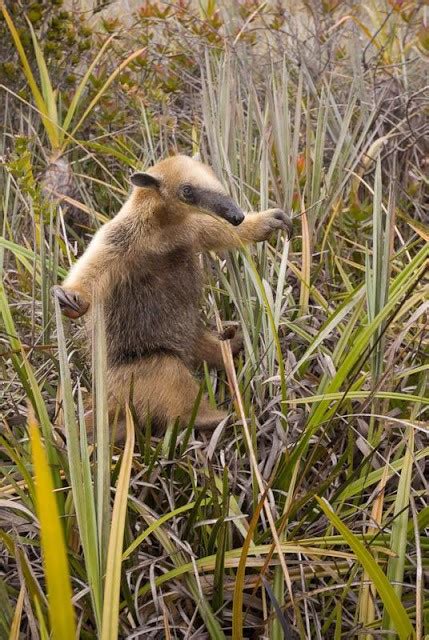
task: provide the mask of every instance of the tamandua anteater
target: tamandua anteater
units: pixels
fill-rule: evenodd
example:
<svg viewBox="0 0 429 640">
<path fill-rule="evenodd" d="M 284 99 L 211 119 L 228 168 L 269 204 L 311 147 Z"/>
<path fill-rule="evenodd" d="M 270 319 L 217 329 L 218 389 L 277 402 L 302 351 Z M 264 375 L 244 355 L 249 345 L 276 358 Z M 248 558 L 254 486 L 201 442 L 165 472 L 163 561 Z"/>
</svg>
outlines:
<svg viewBox="0 0 429 640">
<path fill-rule="evenodd" d="M 164 159 L 144 173 L 138 172 L 131 175 L 132 193 L 117 215 L 97 231 L 87 249 L 71 269 L 62 286 L 53 287 L 64 315 L 75 319 L 88 313 L 88 326 L 91 330 L 91 303 L 95 294 L 104 306 L 107 344 L 109 410 L 112 417 L 119 406 L 122 412 L 133 390 L 132 402 L 141 423 L 149 416 L 161 425 L 177 418 L 183 426 L 189 421 L 200 387 L 192 372 L 204 360 L 210 367 L 223 368 L 219 337 L 204 328 L 199 315 L 199 304 L 202 291 L 202 279 L 198 258 L 198 252 L 235 249 L 247 243 L 265 241 L 275 230 L 285 230 L 291 235 L 291 222 L 283 211 L 275 209 L 245 215 L 237 204 L 230 198 L 210 167 L 190 157 L 179 155 Z M 223 412 L 210 407 L 207 398 L 202 398 L 194 426 L 201 428 L 213 428 L 227 415 Z M 235 355 L 242 347 L 240 332 L 230 335 L 232 351 Z"/>
</svg>

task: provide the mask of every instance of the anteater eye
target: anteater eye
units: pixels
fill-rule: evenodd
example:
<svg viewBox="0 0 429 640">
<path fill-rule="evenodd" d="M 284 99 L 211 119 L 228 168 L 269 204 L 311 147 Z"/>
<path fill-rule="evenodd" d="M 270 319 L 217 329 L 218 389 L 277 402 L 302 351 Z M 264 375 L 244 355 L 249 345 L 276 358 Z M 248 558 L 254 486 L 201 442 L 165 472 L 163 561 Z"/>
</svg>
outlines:
<svg viewBox="0 0 429 640">
<path fill-rule="evenodd" d="M 185 199 L 190 201 L 193 200 L 194 196 L 193 188 L 189 185 L 185 185 L 182 189 L 182 195 L 184 198 Z"/>
</svg>

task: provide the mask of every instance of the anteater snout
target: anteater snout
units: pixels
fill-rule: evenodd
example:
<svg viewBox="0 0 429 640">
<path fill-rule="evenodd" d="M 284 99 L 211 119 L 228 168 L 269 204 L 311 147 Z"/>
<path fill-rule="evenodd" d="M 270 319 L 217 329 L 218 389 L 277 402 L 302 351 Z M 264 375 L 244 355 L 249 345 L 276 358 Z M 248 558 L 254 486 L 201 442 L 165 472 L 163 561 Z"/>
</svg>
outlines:
<svg viewBox="0 0 429 640">
<path fill-rule="evenodd" d="M 244 214 L 241 212 L 237 214 L 233 214 L 229 219 L 229 220 L 234 226 L 238 226 L 239 225 L 243 222 L 244 218 Z"/>
<path fill-rule="evenodd" d="M 237 226 L 244 220 L 244 213 L 233 200 L 229 198 L 224 198 L 220 203 L 219 201 L 215 209 L 216 214 L 223 218 L 232 224 L 232 225 Z"/>
<path fill-rule="evenodd" d="M 244 213 L 238 205 L 229 195 L 212 190 L 199 189 L 194 191 L 196 196 L 196 205 L 219 216 L 234 226 L 238 226 L 244 219 Z"/>
</svg>

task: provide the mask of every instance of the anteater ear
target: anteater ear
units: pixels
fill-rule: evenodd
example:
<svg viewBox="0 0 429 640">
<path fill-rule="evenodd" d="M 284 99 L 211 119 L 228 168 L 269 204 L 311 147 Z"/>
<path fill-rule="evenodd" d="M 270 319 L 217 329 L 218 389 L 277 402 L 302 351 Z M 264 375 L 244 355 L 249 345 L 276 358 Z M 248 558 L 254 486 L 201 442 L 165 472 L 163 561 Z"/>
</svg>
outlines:
<svg viewBox="0 0 429 640">
<path fill-rule="evenodd" d="M 137 187 L 144 188 L 154 188 L 158 189 L 160 186 L 160 180 L 157 178 L 147 173 L 137 172 L 132 174 L 130 179 L 132 184 Z"/>
</svg>

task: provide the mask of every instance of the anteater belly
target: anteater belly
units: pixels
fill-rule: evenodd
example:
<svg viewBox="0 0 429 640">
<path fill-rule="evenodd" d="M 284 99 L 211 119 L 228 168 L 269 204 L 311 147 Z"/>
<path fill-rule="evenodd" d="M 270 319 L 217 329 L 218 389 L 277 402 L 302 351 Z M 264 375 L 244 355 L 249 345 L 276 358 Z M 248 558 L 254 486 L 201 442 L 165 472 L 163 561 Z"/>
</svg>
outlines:
<svg viewBox="0 0 429 640">
<path fill-rule="evenodd" d="M 157 352 L 171 353 L 188 360 L 192 351 L 198 327 L 198 305 L 201 288 L 200 276 L 198 266 L 192 256 L 177 253 L 162 259 L 158 258 L 150 265 L 146 262 L 130 270 L 113 289 L 106 304 L 106 328 L 109 366 L 126 363 Z"/>
</svg>

